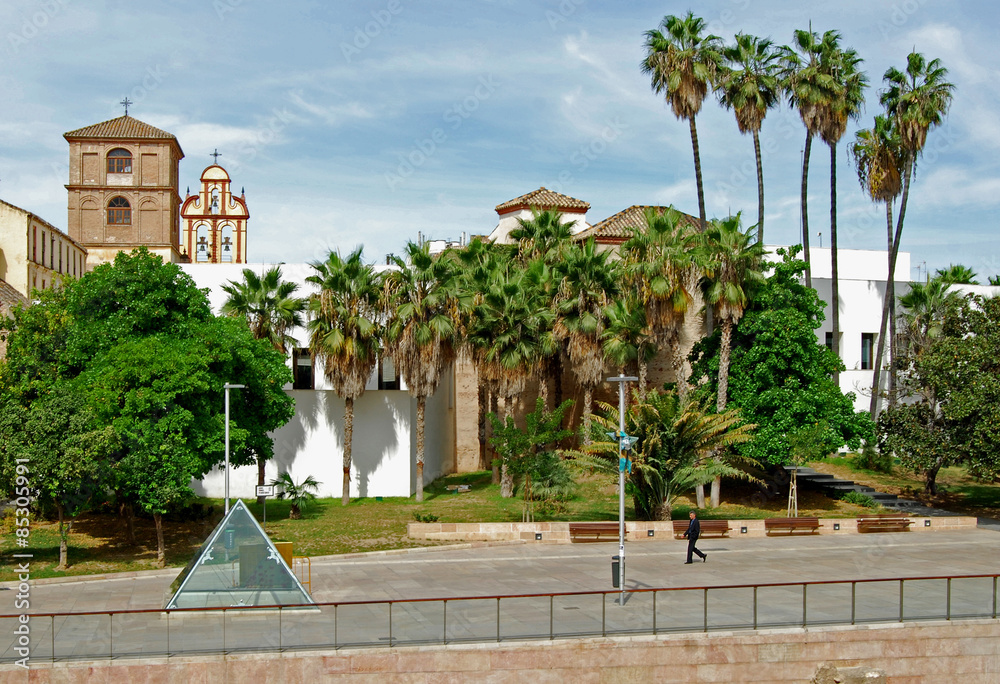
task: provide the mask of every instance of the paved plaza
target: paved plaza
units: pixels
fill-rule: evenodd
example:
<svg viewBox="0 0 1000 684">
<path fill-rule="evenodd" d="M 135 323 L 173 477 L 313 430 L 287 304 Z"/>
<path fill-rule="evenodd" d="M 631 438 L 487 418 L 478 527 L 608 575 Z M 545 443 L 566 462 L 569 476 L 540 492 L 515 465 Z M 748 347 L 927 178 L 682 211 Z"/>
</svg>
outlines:
<svg viewBox="0 0 1000 684">
<path fill-rule="evenodd" d="M 672 592 L 648 593 L 629 593 L 624 610 L 615 603 L 618 595 L 504 600 L 436 602 L 331 608 L 309 612 L 284 611 L 281 620 L 260 610 L 223 618 L 218 612 L 196 616 L 162 613 L 178 568 L 114 578 L 35 582 L 31 588 L 32 613 L 107 611 L 154 609 L 148 615 L 119 617 L 109 626 L 109 617 L 38 619 L 33 637 L 36 658 L 51 654 L 51 641 L 61 656 L 152 653 L 201 650 L 212 651 L 329 644 L 370 645 L 441 640 L 491 640 L 498 630 L 505 639 L 598 633 L 608 631 L 699 630 L 706 622 L 713 628 L 742 627 L 759 618 L 763 624 L 793 624 L 801 619 L 804 601 L 801 589 L 720 590 Z M 1000 569 L 1000 533 L 983 528 L 927 533 L 889 533 L 860 535 L 703 539 L 698 546 L 709 555 L 705 563 L 684 564 L 686 541 L 656 540 L 627 543 L 626 589 L 710 587 L 772 583 L 992 574 Z M 404 600 L 574 592 L 611 591 L 611 556 L 617 553 L 617 542 L 608 543 L 471 545 L 317 558 L 312 563 L 312 596 L 318 602 Z M 855 598 L 849 584 L 809 589 L 809 620 L 849 623 L 855 604 L 859 620 L 892 620 L 898 616 L 899 585 L 895 582 L 858 586 Z M 906 618 L 941 618 L 947 597 L 956 617 L 996 605 L 996 583 L 984 579 L 958 582 L 930 581 L 907 583 Z M 9 582 L 0 595 L 0 605 L 10 604 Z M 0 658 L 11 659 L 9 645 L 0 641 Z"/>
</svg>

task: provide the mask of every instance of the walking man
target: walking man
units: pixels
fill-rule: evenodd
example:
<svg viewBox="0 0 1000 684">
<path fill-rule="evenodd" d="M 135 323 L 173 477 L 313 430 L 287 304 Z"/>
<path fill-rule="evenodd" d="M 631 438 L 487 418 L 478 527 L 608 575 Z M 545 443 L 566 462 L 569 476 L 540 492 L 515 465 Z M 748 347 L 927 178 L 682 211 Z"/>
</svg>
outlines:
<svg viewBox="0 0 1000 684">
<path fill-rule="evenodd" d="M 702 552 L 696 548 L 696 543 L 700 535 L 700 523 L 694 510 L 691 510 L 689 514 L 690 520 L 689 525 L 683 536 L 688 538 L 687 560 L 685 564 L 692 564 L 692 553 L 696 554 L 701 558 L 704 563 L 707 559 L 707 554 Z"/>
</svg>

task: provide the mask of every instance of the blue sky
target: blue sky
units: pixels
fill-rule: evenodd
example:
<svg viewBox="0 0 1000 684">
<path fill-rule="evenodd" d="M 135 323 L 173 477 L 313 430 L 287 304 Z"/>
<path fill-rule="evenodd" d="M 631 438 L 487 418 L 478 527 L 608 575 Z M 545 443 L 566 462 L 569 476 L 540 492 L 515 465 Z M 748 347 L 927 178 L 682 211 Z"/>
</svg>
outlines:
<svg viewBox="0 0 1000 684">
<path fill-rule="evenodd" d="M 640 70 L 644 34 L 668 14 L 685 14 L 691 5 L 667 1 L 375 0 L 324 2 L 317 0 L 4 0 L 0 10 L 0 197 L 65 228 L 68 148 L 61 133 L 121 115 L 124 95 L 134 101 L 129 114 L 176 134 L 187 157 L 181 162 L 181 191 L 194 186 L 216 147 L 237 188 L 245 187 L 251 214 L 249 248 L 251 261 L 308 261 L 364 243 L 367 257 L 378 261 L 421 233 L 437 239 L 487 233 L 496 225 L 495 205 L 543 185 L 589 202 L 591 224 L 633 204 L 668 204 L 698 214 L 688 125 L 676 119 Z M 914 269 L 962 262 L 985 276 L 1000 273 L 997 203 L 1000 197 L 997 9 L 991 3 L 924 0 L 800 2 L 717 0 L 692 7 L 727 41 L 739 30 L 789 44 L 794 28 L 837 29 L 863 59 L 871 85 L 862 119 L 851 125 L 838 150 L 838 204 L 841 248 L 879 249 L 885 246 L 884 210 L 863 196 L 847 154 L 847 142 L 881 110 L 877 99 L 886 67 L 902 67 L 911 48 L 943 61 L 957 90 L 945 126 L 932 131 L 912 189 L 903 238 Z M 756 220 L 756 189 L 751 138 L 739 135 L 733 116 L 710 99 L 697 119 L 709 216 L 744 210 L 744 219 Z M 800 159 L 805 133 L 796 113 L 785 107 L 768 115 L 763 128 L 767 242 L 798 242 Z M 814 144 L 810 177 L 810 228 L 813 240 L 829 241 L 829 152 Z"/>
</svg>

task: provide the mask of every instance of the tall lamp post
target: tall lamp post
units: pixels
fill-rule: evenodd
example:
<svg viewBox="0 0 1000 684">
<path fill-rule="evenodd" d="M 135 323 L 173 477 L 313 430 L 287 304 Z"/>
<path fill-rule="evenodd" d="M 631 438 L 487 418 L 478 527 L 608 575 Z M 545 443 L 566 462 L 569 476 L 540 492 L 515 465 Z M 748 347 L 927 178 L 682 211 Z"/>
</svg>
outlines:
<svg viewBox="0 0 1000 684">
<path fill-rule="evenodd" d="M 225 407 L 225 466 L 224 485 L 225 513 L 228 514 L 230 506 L 229 483 L 229 455 L 230 433 L 230 389 L 244 389 L 246 386 L 242 384 L 234 384 L 224 383 Z"/>
<path fill-rule="evenodd" d="M 619 581 L 620 592 L 619 605 L 624 607 L 625 589 L 625 548 L 624 544 L 625 536 L 624 514 L 625 506 L 625 459 L 623 455 L 624 442 L 626 438 L 624 430 L 625 398 L 625 383 L 638 381 L 637 377 L 620 375 L 615 377 L 607 378 L 608 382 L 619 382 L 619 430 L 618 434 L 619 454 Z"/>
</svg>

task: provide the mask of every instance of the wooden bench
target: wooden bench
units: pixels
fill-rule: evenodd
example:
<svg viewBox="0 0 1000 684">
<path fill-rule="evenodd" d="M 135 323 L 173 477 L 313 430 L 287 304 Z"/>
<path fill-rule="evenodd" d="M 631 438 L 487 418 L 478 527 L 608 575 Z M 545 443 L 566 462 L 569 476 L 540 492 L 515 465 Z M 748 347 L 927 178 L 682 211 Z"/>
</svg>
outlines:
<svg viewBox="0 0 1000 684">
<path fill-rule="evenodd" d="M 700 524 L 700 533 L 701 537 L 710 536 L 717 536 L 722 537 L 727 536 L 729 531 L 731 531 L 728 520 L 699 520 Z M 673 520 L 673 531 L 675 538 L 682 538 L 688 528 L 689 520 Z"/>
<path fill-rule="evenodd" d="M 618 539 L 619 535 L 619 522 L 573 522 L 569 523 L 569 531 L 571 541 L 601 541 L 602 534 L 605 540 Z"/>
<path fill-rule="evenodd" d="M 857 518 L 858 533 L 869 532 L 882 532 L 907 531 L 912 522 L 906 515 L 892 514 L 861 517 Z"/>
<path fill-rule="evenodd" d="M 790 535 L 796 532 L 801 531 L 811 534 L 818 531 L 820 527 L 819 519 L 816 517 L 788 517 L 786 518 L 771 518 L 765 519 L 765 531 L 768 535 L 778 532 L 786 532 Z"/>
</svg>

